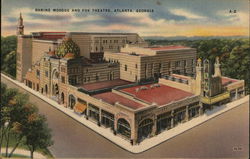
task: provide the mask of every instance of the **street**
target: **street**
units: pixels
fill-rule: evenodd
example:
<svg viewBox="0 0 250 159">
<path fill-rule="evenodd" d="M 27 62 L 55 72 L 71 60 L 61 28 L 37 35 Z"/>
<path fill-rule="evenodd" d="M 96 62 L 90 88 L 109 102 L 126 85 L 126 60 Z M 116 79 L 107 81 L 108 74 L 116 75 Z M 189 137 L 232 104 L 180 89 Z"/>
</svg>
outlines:
<svg viewBox="0 0 250 159">
<path fill-rule="evenodd" d="M 249 154 L 249 104 L 245 103 L 225 113 L 210 120 L 205 123 L 194 128 L 182 134 L 142 153 L 138 154 L 133 154 L 123 149 L 84 126 L 51 106 L 47 103 L 35 96 L 29 93 L 30 97 L 30 102 L 34 103 L 39 108 L 39 112 L 45 115 L 47 118 L 49 126 L 52 129 L 54 144 L 50 149 L 55 158 L 88 158 L 86 157 L 94 158 L 98 157 L 107 158 L 150 158 L 158 158 L 162 157 L 171 158 L 199 158 L 203 157 L 212 158 L 248 158 Z M 7 84 L 8 87 L 17 88 L 22 92 L 27 92 L 7 80 L 2 75 L 1 81 Z"/>
</svg>

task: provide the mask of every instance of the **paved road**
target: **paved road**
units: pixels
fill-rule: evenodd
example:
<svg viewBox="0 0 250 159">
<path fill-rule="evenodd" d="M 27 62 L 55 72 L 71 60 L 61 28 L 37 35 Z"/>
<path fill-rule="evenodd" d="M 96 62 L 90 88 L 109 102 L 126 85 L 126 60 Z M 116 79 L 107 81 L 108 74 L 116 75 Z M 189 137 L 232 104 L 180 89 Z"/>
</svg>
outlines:
<svg viewBox="0 0 250 159">
<path fill-rule="evenodd" d="M 117 146 L 108 140 L 97 134 L 49 105 L 30 93 L 30 101 L 38 106 L 41 113 L 46 115 L 50 127 L 53 131 L 53 139 L 55 143 L 50 149 L 56 158 L 80 158 L 86 157 L 94 158 L 98 157 L 109 158 L 136 158 L 140 157 L 147 158 L 170 158 L 174 157 L 183 158 L 189 158 L 194 157 L 199 158 L 203 157 L 216 158 L 214 157 L 224 158 L 228 157 L 235 158 L 248 158 L 249 154 L 249 132 L 248 134 L 249 126 L 249 104 L 246 103 L 223 114 L 217 117 L 212 119 L 205 123 L 182 134 L 140 154 L 133 154 Z M 5 82 L 10 87 L 18 87 L 2 77 L 1 81 Z M 19 88 L 21 91 L 25 91 L 23 89 Z"/>
</svg>

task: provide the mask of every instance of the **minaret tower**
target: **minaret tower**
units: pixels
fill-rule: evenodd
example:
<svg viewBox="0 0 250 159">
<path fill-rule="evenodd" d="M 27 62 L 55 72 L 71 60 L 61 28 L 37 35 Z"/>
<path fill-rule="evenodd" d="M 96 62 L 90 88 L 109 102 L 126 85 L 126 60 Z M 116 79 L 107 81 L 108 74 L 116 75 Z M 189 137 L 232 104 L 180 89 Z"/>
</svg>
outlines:
<svg viewBox="0 0 250 159">
<path fill-rule="evenodd" d="M 195 92 L 196 95 L 200 95 L 202 91 L 202 87 L 203 75 L 203 70 L 202 61 L 199 57 L 198 61 L 197 59 L 196 72 L 195 89 L 196 87 Z"/>
<path fill-rule="evenodd" d="M 17 35 L 24 35 L 24 28 L 22 15 L 20 12 L 20 16 L 18 20 L 17 33 Z"/>
</svg>

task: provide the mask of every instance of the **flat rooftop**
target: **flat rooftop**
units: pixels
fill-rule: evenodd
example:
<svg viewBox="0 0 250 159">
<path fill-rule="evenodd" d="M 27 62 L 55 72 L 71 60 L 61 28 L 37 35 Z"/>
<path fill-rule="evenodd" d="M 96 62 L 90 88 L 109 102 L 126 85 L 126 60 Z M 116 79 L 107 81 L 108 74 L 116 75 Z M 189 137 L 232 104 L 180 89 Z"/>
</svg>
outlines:
<svg viewBox="0 0 250 159">
<path fill-rule="evenodd" d="M 149 84 L 147 85 L 143 85 L 137 86 L 121 89 L 119 90 L 121 91 L 131 95 L 144 101 L 151 103 L 155 103 L 160 106 L 163 105 L 170 103 L 170 102 L 180 100 L 187 97 L 193 96 L 194 94 L 188 92 L 175 88 L 161 84 Z"/>
<path fill-rule="evenodd" d="M 239 80 L 226 77 L 222 77 L 222 85 L 226 85 L 239 81 Z"/>
<path fill-rule="evenodd" d="M 122 96 L 112 92 L 108 92 L 99 94 L 91 96 L 98 99 L 101 99 L 106 102 L 112 105 L 115 105 L 116 102 L 118 102 L 123 105 L 132 109 L 136 109 L 140 108 L 145 107 L 145 106 L 137 102 Z"/>
<path fill-rule="evenodd" d="M 108 81 L 94 82 L 96 83 L 85 84 L 77 86 L 77 87 L 82 88 L 89 91 L 98 90 L 98 89 L 111 88 L 118 86 L 125 85 L 133 83 L 131 82 L 119 79 L 115 79 L 115 80 Z"/>
</svg>

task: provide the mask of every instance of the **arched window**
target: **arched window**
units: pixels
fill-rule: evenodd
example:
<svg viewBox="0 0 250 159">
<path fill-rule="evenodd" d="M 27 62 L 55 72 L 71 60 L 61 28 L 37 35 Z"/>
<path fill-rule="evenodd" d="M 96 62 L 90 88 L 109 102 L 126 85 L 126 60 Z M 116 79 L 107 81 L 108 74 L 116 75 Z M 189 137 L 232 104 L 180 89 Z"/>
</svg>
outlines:
<svg viewBox="0 0 250 159">
<path fill-rule="evenodd" d="M 123 118 L 120 118 L 117 123 L 117 132 L 124 136 L 125 136 L 125 137 L 130 139 L 131 134 L 131 130 L 129 122 Z"/>
<path fill-rule="evenodd" d="M 76 102 L 76 101 L 75 97 L 71 94 L 70 96 L 69 94 L 69 106 L 72 110 L 74 106 L 75 106 Z"/>
</svg>

